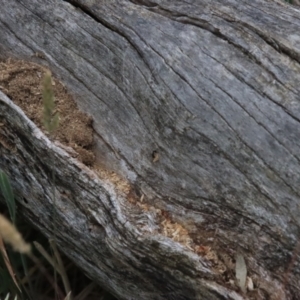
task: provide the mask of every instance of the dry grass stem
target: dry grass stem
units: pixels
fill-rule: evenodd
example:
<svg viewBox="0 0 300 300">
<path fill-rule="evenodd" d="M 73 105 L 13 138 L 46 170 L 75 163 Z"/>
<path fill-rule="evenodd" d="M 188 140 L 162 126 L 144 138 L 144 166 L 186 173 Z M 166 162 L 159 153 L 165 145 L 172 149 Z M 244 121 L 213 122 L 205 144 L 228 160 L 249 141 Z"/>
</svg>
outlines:
<svg viewBox="0 0 300 300">
<path fill-rule="evenodd" d="M 9 258 L 7 254 L 5 246 L 1 237 L 0 240 L 0 249 L 2 256 L 4 260 L 4 262 L 11 277 L 14 283 L 18 289 L 20 292 L 21 290 L 17 282 L 14 271 Z"/>
<path fill-rule="evenodd" d="M 25 242 L 22 237 L 22 236 L 18 231 L 14 225 L 2 215 L 0 213 L 0 235 L 6 243 L 10 244 L 14 250 L 24 254 L 29 254 L 31 249 L 30 245 Z"/>
<path fill-rule="evenodd" d="M 71 289 L 70 284 L 65 268 L 62 260 L 58 250 L 56 246 L 56 244 L 54 240 L 49 240 L 51 247 L 53 250 L 56 261 L 58 265 L 58 269 L 57 270 L 59 273 L 62 279 L 65 290 L 68 296 L 68 300 L 72 300 Z"/>
<path fill-rule="evenodd" d="M 80 300 L 89 299 L 87 298 L 92 291 L 97 287 L 97 284 L 94 282 L 92 282 L 82 290 L 74 299 L 75 300 Z"/>
<path fill-rule="evenodd" d="M 56 263 L 47 252 L 41 244 L 40 244 L 36 241 L 33 242 L 33 243 L 35 247 L 40 253 L 48 262 L 53 268 L 57 270 L 58 273 L 59 271 L 59 267 Z"/>
</svg>

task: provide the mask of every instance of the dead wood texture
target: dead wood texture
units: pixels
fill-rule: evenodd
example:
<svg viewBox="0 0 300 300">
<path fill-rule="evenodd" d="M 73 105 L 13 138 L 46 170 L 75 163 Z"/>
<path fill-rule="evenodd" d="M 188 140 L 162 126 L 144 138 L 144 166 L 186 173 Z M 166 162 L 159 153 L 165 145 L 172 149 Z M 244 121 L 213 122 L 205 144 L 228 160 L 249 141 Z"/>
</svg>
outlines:
<svg viewBox="0 0 300 300">
<path fill-rule="evenodd" d="M 17 196 L 20 211 L 35 225 L 51 237 L 55 227 L 59 247 L 91 277 L 100 283 L 120 299 L 300 299 L 300 267 L 296 250 L 300 232 L 300 35 L 300 11 L 296 8 L 276 1 L 220 0 L 173 1 L 161 0 L 81 0 L 72 1 L 50 0 L 0 0 L 0 54 L 1 58 L 14 57 L 30 60 L 49 66 L 75 96 L 80 108 L 92 116 L 96 144 L 95 151 L 100 168 L 114 171 L 130 184 L 130 194 L 122 193 L 109 178 L 101 178 L 47 138 L 8 97 L 0 93 L 1 143 L 0 167 L 9 173 Z M 254 290 L 243 294 L 234 283 L 234 259 L 239 252 L 245 258 L 249 277 L 254 281 Z M 182 225 L 190 239 L 179 243 L 174 236 L 167 236 L 163 226 L 169 222 Z M 51 213 L 54 207 L 52 176 L 53 171 L 55 176 L 55 219 Z"/>
</svg>

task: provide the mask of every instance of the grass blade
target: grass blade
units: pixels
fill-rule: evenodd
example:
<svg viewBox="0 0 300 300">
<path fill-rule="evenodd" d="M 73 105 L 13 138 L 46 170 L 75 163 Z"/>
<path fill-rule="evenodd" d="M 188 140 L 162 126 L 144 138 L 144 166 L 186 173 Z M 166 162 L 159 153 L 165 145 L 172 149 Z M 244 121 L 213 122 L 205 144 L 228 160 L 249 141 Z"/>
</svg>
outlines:
<svg viewBox="0 0 300 300">
<path fill-rule="evenodd" d="M 3 257 L 4 261 L 4 262 L 11 277 L 15 285 L 21 293 L 21 290 L 17 282 L 14 271 L 9 258 L 7 254 L 6 249 L 3 242 L 2 238 L 0 236 L 0 251 Z"/>
<path fill-rule="evenodd" d="M 240 254 L 237 254 L 236 261 L 236 277 L 238 285 L 243 292 L 244 294 L 246 291 L 246 283 L 247 273 L 247 269 L 244 257 Z"/>
</svg>

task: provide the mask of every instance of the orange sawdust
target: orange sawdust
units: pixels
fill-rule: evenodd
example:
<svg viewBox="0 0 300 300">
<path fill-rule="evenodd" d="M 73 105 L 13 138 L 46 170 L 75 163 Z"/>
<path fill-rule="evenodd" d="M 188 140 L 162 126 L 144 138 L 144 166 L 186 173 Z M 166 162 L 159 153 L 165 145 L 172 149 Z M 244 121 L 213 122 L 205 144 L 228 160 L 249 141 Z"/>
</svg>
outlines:
<svg viewBox="0 0 300 300">
<path fill-rule="evenodd" d="M 98 166 L 94 166 L 94 170 L 101 179 L 107 180 L 115 186 L 116 191 L 124 195 L 128 195 L 130 192 L 131 188 L 129 182 L 124 179 L 114 172 L 112 171 L 106 170 Z"/>
<path fill-rule="evenodd" d="M 3 92 L 20 107 L 35 124 L 45 132 L 42 122 L 43 112 L 42 89 L 42 84 L 44 75 L 47 70 L 45 67 L 29 62 L 9 59 L 5 61 L 0 61 L 0 90 Z M 79 110 L 75 102 L 64 86 L 56 78 L 52 77 L 52 85 L 55 96 L 55 112 L 59 112 L 59 128 L 50 136 L 67 146 L 72 147 L 75 151 L 75 156 L 85 164 L 91 166 L 95 160 L 95 156 L 92 150 L 93 146 L 93 139 L 92 118 Z"/>
<path fill-rule="evenodd" d="M 210 264 L 213 270 L 217 273 L 221 275 L 225 274 L 226 271 L 231 271 L 232 269 L 224 260 L 222 256 L 218 254 L 216 250 L 213 250 L 211 246 L 199 244 L 194 241 L 191 237 L 188 230 L 181 224 L 173 220 L 173 219 L 167 211 L 160 209 L 156 208 L 145 201 L 145 196 L 137 197 L 135 193 L 131 189 L 127 195 L 127 199 L 129 203 L 136 206 L 146 213 L 151 212 L 155 213 L 157 218 L 158 222 L 160 228 L 159 233 L 179 243 L 188 249 L 192 251 L 198 255 L 206 259 Z"/>
</svg>

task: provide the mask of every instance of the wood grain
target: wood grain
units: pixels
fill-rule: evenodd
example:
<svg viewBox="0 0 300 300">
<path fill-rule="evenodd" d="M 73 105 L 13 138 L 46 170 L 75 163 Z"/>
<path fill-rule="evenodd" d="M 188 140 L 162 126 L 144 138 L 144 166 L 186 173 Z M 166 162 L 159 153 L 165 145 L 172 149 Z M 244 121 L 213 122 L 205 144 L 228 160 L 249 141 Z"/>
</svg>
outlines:
<svg viewBox="0 0 300 300">
<path fill-rule="evenodd" d="M 117 195 L 113 186 L 96 178 L 94 174 L 44 137 L 4 95 L 0 94 L 0 115 L 7 123 L 5 136 L 17 149 L 16 154 L 1 146 L 0 167 L 8 171 L 15 179 L 14 186 L 20 198 L 28 197 L 29 204 L 22 208 L 28 219 L 51 235 L 49 212 L 52 207 L 50 172 L 55 171 L 58 211 L 57 223 L 60 247 L 90 275 L 121 299 L 244 299 L 273 299 L 283 289 L 282 299 L 296 299 L 299 294 L 299 264 L 294 265 L 287 286 L 283 284 L 289 262 L 299 237 L 300 135 L 300 66 L 299 9 L 273 1 L 185 1 L 82 1 L 0 0 L 0 57 L 14 56 L 48 65 L 74 95 L 80 108 L 92 116 L 97 144 L 96 155 L 102 167 L 116 172 L 128 181 L 138 197 L 144 195 L 147 203 L 166 212 L 188 230 L 195 244 L 213 247 L 220 261 L 225 254 L 233 260 L 237 251 L 245 256 L 249 276 L 254 280 L 257 298 L 251 298 L 251 293 L 243 296 L 212 268 L 211 262 L 155 231 L 158 221 L 148 212 L 136 212 L 121 195 Z M 137 225 L 140 219 L 147 224 L 148 232 L 144 232 Z M 94 222 L 99 229 L 94 233 L 88 231 L 90 222 Z M 153 151 L 159 152 L 159 160 L 153 163 Z M 64 188 L 71 194 L 66 199 L 61 195 Z M 43 59 L 33 55 L 42 51 Z"/>
</svg>

